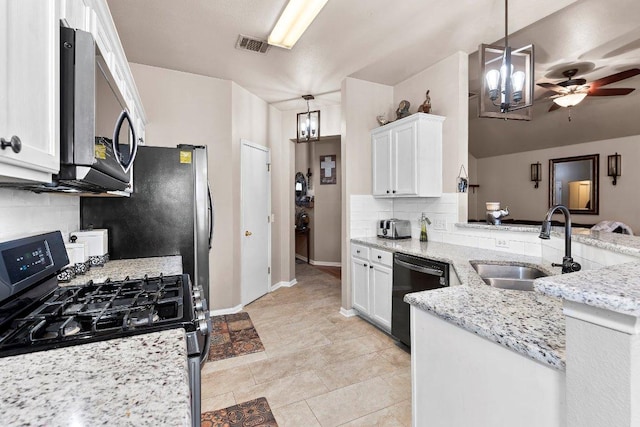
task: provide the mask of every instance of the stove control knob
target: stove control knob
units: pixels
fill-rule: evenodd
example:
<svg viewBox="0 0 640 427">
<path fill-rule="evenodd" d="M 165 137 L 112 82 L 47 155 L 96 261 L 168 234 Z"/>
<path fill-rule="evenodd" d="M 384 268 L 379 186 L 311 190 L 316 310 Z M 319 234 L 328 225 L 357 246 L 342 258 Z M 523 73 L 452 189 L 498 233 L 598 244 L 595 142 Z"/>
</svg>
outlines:
<svg viewBox="0 0 640 427">
<path fill-rule="evenodd" d="M 198 289 L 194 289 L 193 292 L 193 296 L 194 300 L 202 299 L 201 298 L 201 291 Z"/>
<path fill-rule="evenodd" d="M 194 307 L 196 311 L 202 311 L 204 306 L 203 301 L 202 299 L 198 298 L 194 298 Z"/>
<path fill-rule="evenodd" d="M 207 335 L 209 332 L 209 326 L 207 321 L 205 320 L 199 320 L 198 322 L 198 326 L 199 332 L 203 335 Z"/>
<path fill-rule="evenodd" d="M 200 321 L 206 321 L 206 315 L 204 311 L 198 311 L 196 314 L 197 320 Z"/>
</svg>

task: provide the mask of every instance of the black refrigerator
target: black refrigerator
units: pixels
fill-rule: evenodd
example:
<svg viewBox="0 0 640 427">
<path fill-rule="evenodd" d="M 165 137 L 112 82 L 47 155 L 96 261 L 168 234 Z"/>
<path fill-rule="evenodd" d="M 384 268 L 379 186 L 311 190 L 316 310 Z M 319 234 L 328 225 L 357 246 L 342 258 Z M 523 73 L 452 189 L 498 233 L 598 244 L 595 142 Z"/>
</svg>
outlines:
<svg viewBox="0 0 640 427">
<path fill-rule="evenodd" d="M 201 286 L 209 302 L 209 252 L 212 240 L 214 220 L 213 204 L 208 184 L 207 161 L 207 149 L 202 146 L 180 145 L 175 148 L 163 147 L 139 146 L 133 169 L 133 192 L 130 197 L 82 197 L 80 204 L 82 229 L 103 228 L 108 229 L 109 243 L 109 254 L 111 260 L 177 255 L 182 255 L 183 272 L 189 274 L 194 285 Z"/>
</svg>

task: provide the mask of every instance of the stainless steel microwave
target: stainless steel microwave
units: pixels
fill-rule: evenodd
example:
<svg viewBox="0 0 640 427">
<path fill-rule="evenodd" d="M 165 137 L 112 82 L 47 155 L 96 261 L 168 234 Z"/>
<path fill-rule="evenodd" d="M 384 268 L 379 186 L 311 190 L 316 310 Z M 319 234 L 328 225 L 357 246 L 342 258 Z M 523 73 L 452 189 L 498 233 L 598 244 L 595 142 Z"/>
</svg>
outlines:
<svg viewBox="0 0 640 427">
<path fill-rule="evenodd" d="M 135 134 L 135 129 L 124 99 L 119 90 L 116 82 L 90 33 L 65 27 L 60 27 L 60 117 L 61 121 L 60 134 L 60 172 L 49 187 L 79 191 L 99 192 L 125 190 L 130 184 L 130 172 L 136 155 L 138 141 Z"/>
</svg>

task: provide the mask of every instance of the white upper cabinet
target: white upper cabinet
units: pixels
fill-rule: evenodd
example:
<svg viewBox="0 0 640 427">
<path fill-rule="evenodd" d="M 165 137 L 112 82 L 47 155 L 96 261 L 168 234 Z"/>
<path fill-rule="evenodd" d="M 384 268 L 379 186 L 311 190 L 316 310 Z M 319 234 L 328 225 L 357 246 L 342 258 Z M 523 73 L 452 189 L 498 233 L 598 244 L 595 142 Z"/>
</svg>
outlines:
<svg viewBox="0 0 640 427">
<path fill-rule="evenodd" d="M 417 113 L 410 116 L 380 127 L 371 131 L 372 149 L 372 185 L 373 195 L 377 197 L 439 197 L 442 193 L 442 123 L 446 118 L 430 114 Z"/>
<path fill-rule="evenodd" d="M 0 181 L 13 181 L 20 180 L 49 182 L 59 168 L 59 0 L 3 0 L 0 4 L 0 94 L 0 136 L 3 140 L 0 150 Z"/>
</svg>

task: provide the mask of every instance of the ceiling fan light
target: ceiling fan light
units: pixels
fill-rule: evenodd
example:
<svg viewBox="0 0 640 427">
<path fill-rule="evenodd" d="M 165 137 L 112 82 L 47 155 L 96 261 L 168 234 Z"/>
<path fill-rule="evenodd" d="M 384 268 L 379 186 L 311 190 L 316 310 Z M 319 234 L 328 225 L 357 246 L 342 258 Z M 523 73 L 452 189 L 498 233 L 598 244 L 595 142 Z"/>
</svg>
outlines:
<svg viewBox="0 0 640 427">
<path fill-rule="evenodd" d="M 268 38 L 268 44 L 288 49 L 292 48 L 326 4 L 328 0 L 290 0 L 281 15 Z"/>
<path fill-rule="evenodd" d="M 554 99 L 553 98 L 553 102 L 562 107 L 572 107 L 580 103 L 587 95 L 587 93 L 574 93 L 561 96 Z"/>
</svg>

